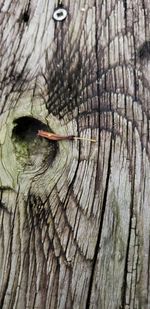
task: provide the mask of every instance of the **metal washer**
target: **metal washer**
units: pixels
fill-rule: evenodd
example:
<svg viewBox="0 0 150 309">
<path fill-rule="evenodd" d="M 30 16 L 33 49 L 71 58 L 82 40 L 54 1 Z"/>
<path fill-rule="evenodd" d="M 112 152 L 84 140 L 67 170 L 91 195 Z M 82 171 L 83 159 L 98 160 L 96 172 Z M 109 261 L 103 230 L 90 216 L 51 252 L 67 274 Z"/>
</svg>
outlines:
<svg viewBox="0 0 150 309">
<path fill-rule="evenodd" d="M 63 21 L 67 16 L 67 10 L 63 8 L 56 8 L 53 14 L 53 19 L 56 21 Z"/>
</svg>

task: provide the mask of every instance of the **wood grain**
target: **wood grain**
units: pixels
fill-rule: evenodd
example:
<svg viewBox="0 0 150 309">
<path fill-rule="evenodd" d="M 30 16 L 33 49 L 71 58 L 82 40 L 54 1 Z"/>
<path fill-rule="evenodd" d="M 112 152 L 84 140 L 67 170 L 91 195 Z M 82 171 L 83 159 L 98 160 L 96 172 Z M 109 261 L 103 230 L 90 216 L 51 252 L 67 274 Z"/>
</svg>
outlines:
<svg viewBox="0 0 150 309">
<path fill-rule="evenodd" d="M 53 21 L 53 12 L 59 2 L 45 0 L 15 1 L 3 0 L 0 5 L 0 180 L 1 203 L 0 208 L 0 308 L 9 309 L 31 308 L 62 309 L 145 309 L 150 307 L 149 294 L 149 248 L 150 222 L 149 207 L 150 195 L 149 191 L 150 183 L 149 103 L 150 91 L 150 5 L 148 0 L 106 0 L 74 1 L 64 0 L 63 4 L 68 13 L 67 18 L 62 22 Z M 51 131 L 61 135 L 72 135 L 97 139 L 97 144 L 87 141 L 59 141 L 54 149 L 52 142 L 44 141 L 35 134 L 36 126 L 29 119 L 33 118 L 39 121 Z M 26 119 L 14 135 L 17 119 Z"/>
</svg>

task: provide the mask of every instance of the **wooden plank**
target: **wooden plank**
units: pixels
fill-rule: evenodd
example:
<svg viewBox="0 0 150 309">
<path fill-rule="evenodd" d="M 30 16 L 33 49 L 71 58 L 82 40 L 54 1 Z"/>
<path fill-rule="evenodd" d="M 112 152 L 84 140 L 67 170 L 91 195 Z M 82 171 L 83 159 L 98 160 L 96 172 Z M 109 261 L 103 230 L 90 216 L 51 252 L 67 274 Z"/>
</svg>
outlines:
<svg viewBox="0 0 150 309">
<path fill-rule="evenodd" d="M 150 5 L 148 0 L 104 0 L 76 1 L 62 0 L 63 8 L 67 10 L 67 18 L 61 22 L 54 20 L 53 14 L 60 1 L 34 0 L 15 1 L 3 0 L 0 4 L 0 194 L 0 308 L 9 309 L 31 308 L 62 309 L 130 309 L 142 309 L 149 308 L 149 242 L 150 227 L 149 204 L 150 168 L 149 164 L 150 148 L 149 140 L 150 54 Z M 39 129 L 50 131 L 63 135 L 71 135 L 97 139 L 96 144 L 88 141 L 71 141 L 51 142 L 36 135 Z"/>
</svg>

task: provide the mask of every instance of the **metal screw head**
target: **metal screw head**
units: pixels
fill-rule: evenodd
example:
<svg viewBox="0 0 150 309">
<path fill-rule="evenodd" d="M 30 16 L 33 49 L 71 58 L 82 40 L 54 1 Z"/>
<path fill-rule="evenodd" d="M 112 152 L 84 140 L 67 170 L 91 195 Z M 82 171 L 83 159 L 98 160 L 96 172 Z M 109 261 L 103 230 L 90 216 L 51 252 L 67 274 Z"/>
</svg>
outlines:
<svg viewBox="0 0 150 309">
<path fill-rule="evenodd" d="M 67 16 L 67 10 L 61 7 L 57 7 L 59 8 L 56 8 L 53 14 L 53 19 L 56 21 L 63 21 Z"/>
</svg>

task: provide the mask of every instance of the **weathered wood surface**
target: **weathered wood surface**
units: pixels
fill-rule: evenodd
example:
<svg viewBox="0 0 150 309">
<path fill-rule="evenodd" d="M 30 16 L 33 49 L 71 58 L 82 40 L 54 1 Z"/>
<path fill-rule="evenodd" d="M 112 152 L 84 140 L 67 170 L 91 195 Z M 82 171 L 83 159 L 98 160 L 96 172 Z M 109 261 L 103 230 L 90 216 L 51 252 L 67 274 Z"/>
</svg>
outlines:
<svg viewBox="0 0 150 309">
<path fill-rule="evenodd" d="M 83 1 L 75 0 L 62 2 L 69 12 L 65 22 L 55 22 L 52 17 L 57 2 L 45 0 L 30 1 L 2 0 L 0 4 L 0 137 L 0 175 L 1 195 L 0 218 L 0 308 L 9 309 L 32 308 L 45 309 L 122 309 L 150 309 L 149 255 L 150 251 L 150 175 L 149 158 L 150 154 L 149 133 L 150 69 L 150 2 L 146 0 L 95 0 Z M 36 130 L 45 126 L 56 133 L 77 135 L 97 138 L 98 143 L 61 141 L 57 146 L 36 136 Z M 41 122 L 33 121 L 28 117 L 33 117 Z"/>
</svg>

